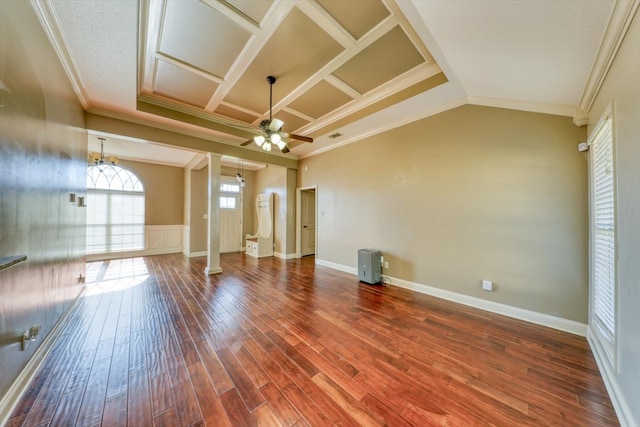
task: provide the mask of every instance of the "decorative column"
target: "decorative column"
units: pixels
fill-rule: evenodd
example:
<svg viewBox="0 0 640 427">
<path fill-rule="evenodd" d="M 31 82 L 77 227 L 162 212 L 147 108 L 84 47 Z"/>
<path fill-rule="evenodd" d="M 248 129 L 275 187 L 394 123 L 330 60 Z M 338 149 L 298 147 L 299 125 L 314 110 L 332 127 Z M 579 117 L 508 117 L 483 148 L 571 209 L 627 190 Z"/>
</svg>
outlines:
<svg viewBox="0 0 640 427">
<path fill-rule="evenodd" d="M 223 272 L 220 266 L 220 196 L 221 170 L 221 155 L 213 153 L 208 153 L 208 226 L 207 265 L 205 269 L 205 274 L 210 275 Z"/>
</svg>

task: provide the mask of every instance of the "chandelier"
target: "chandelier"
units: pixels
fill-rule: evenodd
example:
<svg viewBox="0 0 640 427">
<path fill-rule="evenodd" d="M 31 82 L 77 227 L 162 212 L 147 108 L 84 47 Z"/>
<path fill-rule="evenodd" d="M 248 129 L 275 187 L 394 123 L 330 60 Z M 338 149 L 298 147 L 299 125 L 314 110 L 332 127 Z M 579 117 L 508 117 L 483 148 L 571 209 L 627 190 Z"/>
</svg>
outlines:
<svg viewBox="0 0 640 427">
<path fill-rule="evenodd" d="M 119 160 L 116 156 L 111 156 L 105 157 L 104 153 L 104 149 L 103 145 L 104 145 L 105 138 L 98 138 L 100 141 L 100 153 L 96 153 L 90 152 L 88 153 L 89 163 L 93 165 L 98 166 L 106 164 L 111 164 L 113 165 L 118 164 Z"/>
</svg>

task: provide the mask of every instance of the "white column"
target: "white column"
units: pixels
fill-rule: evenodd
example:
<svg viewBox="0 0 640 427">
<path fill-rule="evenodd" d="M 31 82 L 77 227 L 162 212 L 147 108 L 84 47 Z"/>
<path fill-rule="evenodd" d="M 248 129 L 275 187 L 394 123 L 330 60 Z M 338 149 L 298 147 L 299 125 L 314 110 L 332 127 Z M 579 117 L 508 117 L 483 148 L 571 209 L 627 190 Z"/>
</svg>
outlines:
<svg viewBox="0 0 640 427">
<path fill-rule="evenodd" d="M 205 269 L 205 274 L 210 275 L 223 272 L 220 266 L 220 196 L 221 170 L 221 155 L 208 152 L 208 231 L 207 260 L 207 265 Z"/>
</svg>

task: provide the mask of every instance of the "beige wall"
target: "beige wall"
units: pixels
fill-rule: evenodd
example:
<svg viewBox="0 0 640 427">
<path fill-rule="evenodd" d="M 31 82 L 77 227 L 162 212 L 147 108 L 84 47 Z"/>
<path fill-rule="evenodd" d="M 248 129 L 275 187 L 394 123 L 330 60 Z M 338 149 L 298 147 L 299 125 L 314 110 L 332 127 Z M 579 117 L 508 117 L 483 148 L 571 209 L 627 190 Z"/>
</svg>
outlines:
<svg viewBox="0 0 640 427">
<path fill-rule="evenodd" d="M 9 90 L 0 90 L 0 257 L 27 255 L 27 261 L 0 272 L 0 399 L 5 397 L 12 384 L 66 310 L 81 291 L 79 276 L 85 274 L 85 237 L 86 209 L 70 202 L 70 193 L 80 196 L 86 195 L 86 176 L 87 136 L 84 127 L 84 113 L 58 60 L 29 2 L 1 1 L 0 6 L 0 80 Z M 21 351 L 19 336 L 32 325 L 42 325 L 41 336 L 25 351 Z"/>
<path fill-rule="evenodd" d="M 189 239 L 190 243 L 190 253 L 197 252 L 207 251 L 207 220 L 203 216 L 208 213 L 208 167 L 205 167 L 200 170 L 191 170 L 191 194 L 190 198 L 191 202 L 190 211 L 191 212 L 190 221 Z"/>
<path fill-rule="evenodd" d="M 184 225 L 189 226 L 191 218 L 190 219 L 191 213 L 191 170 L 184 167 L 183 172 L 183 192 L 184 196 L 183 211 L 183 219 Z"/>
<path fill-rule="evenodd" d="M 285 255 L 287 248 L 287 169 L 283 167 L 270 165 L 270 166 L 257 170 L 255 176 L 255 188 L 254 197 L 252 202 L 255 207 L 255 198 L 257 194 L 270 192 L 274 193 L 274 240 L 275 246 L 274 251 Z M 255 208 L 253 210 L 254 226 L 253 235 L 257 230 L 257 222 Z"/>
<path fill-rule="evenodd" d="M 182 168 L 149 163 L 121 160 L 120 165 L 134 172 L 141 180 L 144 186 L 145 194 L 145 225 L 172 225 L 183 224 L 184 204 L 184 169 Z"/>
<path fill-rule="evenodd" d="M 380 248 L 390 265 L 385 274 L 405 280 L 581 322 L 587 321 L 587 159 L 575 146 L 586 138 L 585 129 L 573 126 L 571 118 L 477 106 L 464 106 L 311 158 L 301 160 L 299 186 L 317 185 L 318 232 L 317 255 L 319 259 L 351 267 L 356 267 L 357 250 L 361 248 Z M 481 291 L 481 279 L 494 280 L 495 293 Z"/>
<path fill-rule="evenodd" d="M 202 217 L 207 213 L 208 181 L 208 167 L 206 166 L 200 170 L 185 170 L 185 173 L 188 177 L 189 186 L 185 189 L 186 193 L 185 198 L 189 203 L 189 207 L 185 206 L 185 212 L 188 212 L 188 218 L 186 224 L 189 225 L 189 245 L 188 250 L 190 253 L 197 252 L 202 252 L 207 250 L 207 220 Z M 244 244 L 244 235 L 253 233 L 254 216 L 255 206 L 253 202 L 254 198 L 255 175 L 254 171 L 243 170 L 243 175 L 245 178 L 245 186 L 243 189 L 243 246 Z M 235 177 L 238 169 L 224 166 L 221 169 L 221 175 L 228 177 Z"/>
<path fill-rule="evenodd" d="M 287 193 L 286 208 L 286 248 L 283 253 L 290 257 L 295 256 L 296 252 L 296 199 L 297 177 L 297 170 L 293 169 L 286 169 L 286 189 Z"/>
<path fill-rule="evenodd" d="M 607 106 L 612 102 L 614 107 L 614 143 L 616 158 L 618 241 L 618 275 L 617 279 L 618 305 L 618 336 L 619 366 L 615 377 L 633 414 L 636 423 L 640 423 L 640 17 L 637 13 L 606 78 L 589 113 L 590 132 L 598 121 Z"/>
</svg>

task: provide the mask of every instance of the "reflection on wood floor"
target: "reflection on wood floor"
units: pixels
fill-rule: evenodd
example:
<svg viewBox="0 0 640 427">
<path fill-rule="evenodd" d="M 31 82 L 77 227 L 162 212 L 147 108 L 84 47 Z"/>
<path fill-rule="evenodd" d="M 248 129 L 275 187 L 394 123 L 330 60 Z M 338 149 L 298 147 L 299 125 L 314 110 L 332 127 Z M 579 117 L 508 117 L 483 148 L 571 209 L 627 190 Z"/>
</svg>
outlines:
<svg viewBox="0 0 640 427">
<path fill-rule="evenodd" d="M 602 426 L 619 425 L 592 355 L 584 338 L 477 310 L 391 286 L 372 286 L 358 282 L 355 276 L 314 265 L 313 256 L 299 260 L 255 259 L 239 254 L 222 254 L 222 274 L 208 278 L 203 275 L 205 260 L 176 254 L 92 263 L 88 265 L 88 293 L 79 302 L 61 339 L 57 342 L 13 414 L 8 426 L 95 426 L 99 425 L 316 426 L 332 425 L 449 426 L 502 426 L 543 425 Z"/>
</svg>

